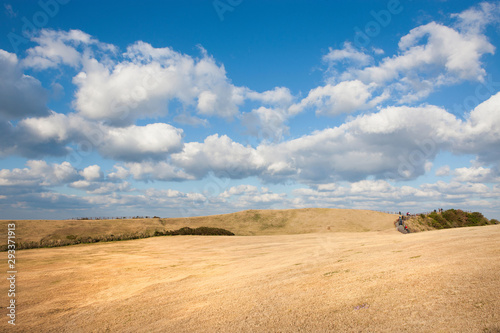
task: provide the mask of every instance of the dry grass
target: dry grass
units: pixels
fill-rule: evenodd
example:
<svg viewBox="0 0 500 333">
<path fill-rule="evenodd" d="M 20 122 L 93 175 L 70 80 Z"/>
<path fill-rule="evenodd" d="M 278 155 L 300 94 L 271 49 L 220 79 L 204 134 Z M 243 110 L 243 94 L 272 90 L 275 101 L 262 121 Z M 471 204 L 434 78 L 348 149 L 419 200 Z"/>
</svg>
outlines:
<svg viewBox="0 0 500 333">
<path fill-rule="evenodd" d="M 392 230 L 357 233 L 319 233 L 300 235 L 289 235 L 214 237 L 197 236 L 152 238 L 139 240 L 48 249 L 25 250 L 18 253 L 18 332 L 337 332 L 417 332 L 497 332 L 500 328 L 500 303 L 498 282 L 500 278 L 500 225 L 492 226 L 451 229 L 404 235 Z M 0 331 L 8 330 L 4 307 L 1 314 Z M 5 303 L 6 285 L 1 284 L 0 294 Z"/>
<path fill-rule="evenodd" d="M 16 221 L 16 232 L 17 242 L 38 242 L 43 239 L 52 241 L 65 240 L 69 237 L 73 238 L 77 236 L 91 238 L 105 235 L 142 234 L 152 234 L 156 231 L 176 230 L 185 227 L 197 228 L 202 226 L 226 229 L 238 235 L 258 235 L 291 234 L 344 231 L 366 231 L 383 230 L 393 228 L 394 215 L 364 210 L 322 209 L 314 208 L 309 209 L 287 210 L 251 210 L 230 214 L 187 218 L 147 219 L 103 220 L 28 220 Z M 0 219 L 0 231 L 6 232 L 9 221 Z M 6 244 L 7 237 L 0 237 L 0 246 Z"/>
</svg>

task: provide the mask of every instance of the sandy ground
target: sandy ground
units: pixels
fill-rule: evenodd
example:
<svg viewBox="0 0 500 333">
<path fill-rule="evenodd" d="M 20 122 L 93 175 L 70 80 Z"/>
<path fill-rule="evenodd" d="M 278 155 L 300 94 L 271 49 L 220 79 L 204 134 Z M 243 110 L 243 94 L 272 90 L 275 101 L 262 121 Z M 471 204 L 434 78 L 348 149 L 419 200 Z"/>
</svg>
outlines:
<svg viewBox="0 0 500 333">
<path fill-rule="evenodd" d="M 500 332 L 500 225 L 443 230 L 404 235 L 394 230 L 353 233 L 322 233 L 298 235 L 244 236 L 194 236 L 164 237 L 47 249 L 18 251 L 17 322 L 15 329 L 8 327 L 5 307 L 7 298 L 6 284 L 2 283 L 0 291 L 2 304 L 0 331 L 28 332 L 344 332 Z"/>
</svg>

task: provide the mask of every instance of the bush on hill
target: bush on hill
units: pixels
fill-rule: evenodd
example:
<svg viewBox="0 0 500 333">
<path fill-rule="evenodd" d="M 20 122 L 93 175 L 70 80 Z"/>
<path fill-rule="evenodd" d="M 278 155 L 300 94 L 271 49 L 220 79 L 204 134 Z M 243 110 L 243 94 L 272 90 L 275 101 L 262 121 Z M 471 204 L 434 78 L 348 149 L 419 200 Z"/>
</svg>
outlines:
<svg viewBox="0 0 500 333">
<path fill-rule="evenodd" d="M 421 214 L 408 220 L 409 227 L 412 232 L 425 230 L 432 229 L 438 229 L 453 228 L 473 226 L 480 226 L 494 224 L 499 224 L 499 221 L 494 219 L 490 220 L 486 218 L 479 212 L 465 212 L 461 210 L 450 209 L 440 213 L 436 212 L 432 212 L 428 214 Z"/>
<path fill-rule="evenodd" d="M 186 227 L 176 230 L 164 230 L 166 231 L 157 230 L 153 233 L 147 232 L 143 232 L 128 234 L 113 235 L 87 236 L 68 235 L 65 239 L 42 239 L 38 242 L 34 241 L 28 242 L 20 242 L 16 244 L 16 249 L 19 250 L 23 249 L 44 248 L 58 247 L 71 245 L 104 242 L 139 239 L 160 236 L 193 235 L 201 235 L 206 236 L 210 235 L 217 236 L 231 236 L 236 235 L 230 231 L 219 228 L 203 227 L 193 228 Z M 8 245 L 0 245 L 0 251 L 7 251 Z"/>
</svg>

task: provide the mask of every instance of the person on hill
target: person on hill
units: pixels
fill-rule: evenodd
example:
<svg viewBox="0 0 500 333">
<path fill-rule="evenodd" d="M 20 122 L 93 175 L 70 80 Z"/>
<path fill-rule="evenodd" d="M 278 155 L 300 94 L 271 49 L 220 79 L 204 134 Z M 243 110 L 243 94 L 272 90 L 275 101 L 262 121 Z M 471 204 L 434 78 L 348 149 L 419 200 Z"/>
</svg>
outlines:
<svg viewBox="0 0 500 333">
<path fill-rule="evenodd" d="M 404 230 L 407 232 L 405 233 L 410 233 L 409 229 L 408 228 L 406 224 L 404 227 Z"/>
</svg>

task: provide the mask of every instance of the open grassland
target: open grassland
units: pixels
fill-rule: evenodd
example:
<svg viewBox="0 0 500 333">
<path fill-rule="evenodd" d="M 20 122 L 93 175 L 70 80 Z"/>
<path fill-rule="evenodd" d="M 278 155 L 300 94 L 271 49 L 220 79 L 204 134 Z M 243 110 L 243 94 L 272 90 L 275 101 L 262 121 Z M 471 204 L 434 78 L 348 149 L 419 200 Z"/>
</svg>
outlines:
<svg viewBox="0 0 500 333">
<path fill-rule="evenodd" d="M 27 332 L 343 332 L 500 332 L 500 225 L 440 230 L 404 235 L 395 231 L 391 221 L 391 228 L 384 231 L 265 235 L 251 237 L 201 236 L 164 237 L 46 249 L 18 251 L 17 326 L 10 331 Z M 2 304 L 0 331 L 7 331 L 6 303 L 7 287 L 3 282 L 0 289 Z M 321 225 L 314 222 L 300 228 L 309 231 Z M 369 221 L 361 230 L 376 228 Z"/>
<path fill-rule="evenodd" d="M 384 230 L 393 228 L 396 215 L 382 213 L 365 210 L 354 210 L 310 208 L 308 209 L 286 210 L 249 210 L 230 214 L 185 218 L 168 218 L 97 220 L 24 220 L 16 221 L 16 235 L 18 243 L 38 242 L 42 241 L 47 244 L 57 244 L 58 241 L 67 242 L 78 238 L 85 239 L 89 238 L 102 240 L 108 238 L 112 239 L 122 235 L 126 238 L 131 238 L 135 235 L 141 238 L 153 235 L 155 231 L 162 232 L 188 227 L 194 228 L 203 227 L 224 228 L 238 235 L 267 235 L 313 233 L 324 232 L 351 232 Z M 0 223 L 1 232 L 6 232 L 9 221 L 3 219 Z M 0 246 L 6 244 L 8 237 L 0 237 Z"/>
</svg>

